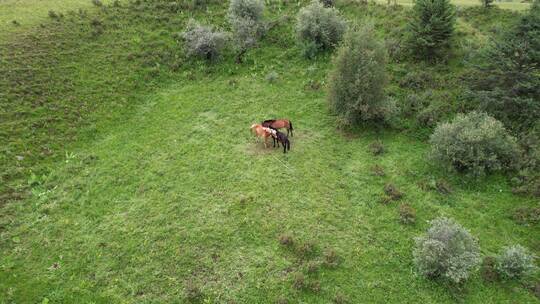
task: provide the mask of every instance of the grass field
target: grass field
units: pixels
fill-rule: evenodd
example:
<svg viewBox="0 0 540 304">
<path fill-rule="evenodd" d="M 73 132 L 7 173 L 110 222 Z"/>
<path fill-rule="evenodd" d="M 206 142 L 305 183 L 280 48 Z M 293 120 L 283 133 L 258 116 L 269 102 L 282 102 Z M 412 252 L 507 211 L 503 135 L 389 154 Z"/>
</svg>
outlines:
<svg viewBox="0 0 540 304">
<path fill-rule="evenodd" d="M 74 12 L 2 41 L 0 56 L 4 77 L 0 78 L 0 139 L 8 144 L 1 146 L 0 303 L 183 303 L 200 294 L 195 303 L 273 303 L 285 299 L 292 303 L 328 303 L 346 299 L 351 303 L 453 303 L 539 303 L 529 288 L 532 281 L 486 283 L 477 273 L 460 289 L 416 275 L 412 263 L 413 238 L 426 231 L 428 221 L 440 215 L 453 217 L 477 236 L 484 256 L 498 252 L 502 246 L 519 243 L 540 254 L 540 225 L 518 223 L 512 218 L 517 208 L 538 206 L 537 199 L 514 195 L 507 177 L 495 175 L 480 181 L 442 170 L 429 161 L 426 135 L 431 131 L 406 120 L 393 130 L 356 129 L 345 132 L 337 129 L 326 102 L 325 81 L 332 54 L 324 54 L 311 61 L 303 58 L 294 43 L 293 20 L 282 16 L 294 16 L 300 5 L 277 2 L 267 5 L 267 19 L 282 21 L 267 34 L 259 47 L 247 53 L 244 65 L 237 65 L 229 52 L 220 63 L 209 64 L 185 58 L 176 37 L 190 17 L 226 28 L 226 3 L 214 4 L 205 9 L 179 10 L 145 3 L 91 9 L 85 14 Z M 392 61 L 388 68 L 391 79 L 389 93 L 402 103 L 413 90 L 399 83 L 402 77 L 412 71 L 429 70 L 434 80 L 428 86 L 439 96 L 448 96 L 448 107 L 461 108 L 457 98 L 469 41 L 489 36 L 492 24 L 511 22 L 517 14 L 498 10 L 489 18 L 460 17 L 455 51 L 449 66 Z M 291 118 L 295 128 L 291 152 L 284 155 L 280 149 L 266 149 L 250 136 L 248 127 L 254 122 L 277 116 Z M 405 23 L 407 9 L 388 10 L 382 6 L 349 4 L 339 6 L 352 23 L 373 17 L 383 38 Z M 402 225 L 397 212 L 401 203 L 410 204 L 417 212 L 416 225 Z M 382 205 L 383 187 L 390 182 L 404 192 L 402 200 Z M 386 153 L 374 157 L 368 146 L 377 139 L 383 142 Z M 439 193 L 432 185 L 444 178 L 453 190 L 448 194 Z M 284 234 L 294 239 L 291 246 L 279 244 Z M 271 71 L 280 75 L 274 84 L 265 79 Z M 303 274 L 304 284 L 297 283 Z"/>
</svg>

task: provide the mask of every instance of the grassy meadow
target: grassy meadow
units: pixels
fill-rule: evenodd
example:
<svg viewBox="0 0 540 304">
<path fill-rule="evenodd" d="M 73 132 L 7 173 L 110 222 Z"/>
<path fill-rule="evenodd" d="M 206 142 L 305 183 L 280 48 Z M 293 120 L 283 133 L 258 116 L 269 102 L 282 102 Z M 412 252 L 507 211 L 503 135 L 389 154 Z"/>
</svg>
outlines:
<svg viewBox="0 0 540 304">
<path fill-rule="evenodd" d="M 495 175 L 479 180 L 444 171 L 429 160 L 427 140 L 433 125 L 420 125 L 405 115 L 393 129 L 363 128 L 340 131 L 326 101 L 326 76 L 332 65 L 330 52 L 310 60 L 303 58 L 294 38 L 294 16 L 307 1 L 267 1 L 265 17 L 275 24 L 258 45 L 247 53 L 243 64 L 236 64 L 231 50 L 216 64 L 186 58 L 178 36 L 190 18 L 228 30 L 225 0 L 200 7 L 165 1 L 136 1 L 95 7 L 88 1 L 0 1 L 1 28 L 16 27 L 6 22 L 20 14 L 21 27 L 0 38 L 0 295 L 0 303 L 414 303 L 539 303 L 531 287 L 539 278 L 523 282 L 485 282 L 478 272 L 460 288 L 441 281 L 432 281 L 416 274 L 412 261 L 413 238 L 425 232 L 429 220 L 442 215 L 454 218 L 478 238 L 483 256 L 493 255 L 506 245 L 521 244 L 540 254 L 540 225 L 515 221 L 516 209 L 539 206 L 536 198 L 514 195 L 508 176 Z M 408 95 L 429 89 L 446 101 L 447 113 L 467 106 L 460 100 L 468 55 L 491 37 L 493 27 L 509 25 L 520 13 L 496 8 L 486 13 L 474 8 L 464 8 L 460 15 L 449 64 L 432 64 L 389 59 L 389 93 L 404 108 Z M 340 1 L 337 6 L 352 24 L 372 19 L 381 39 L 396 36 L 407 20 L 408 8 Z M 296 128 L 289 154 L 279 149 L 265 148 L 249 134 L 250 124 L 272 117 L 289 117 Z M 411 88 L 404 79 L 411 72 L 427 71 L 431 80 L 419 88 Z M 416 224 L 400 224 L 399 206 L 406 203 L 416 209 Z M 394 184 L 403 194 L 403 199 L 382 204 L 385 184 Z M 385 154 L 374 156 L 369 146 L 378 139 L 384 144 Z M 63 17 L 47 18 L 48 10 L 64 10 Z M 445 192 L 436 185 L 442 180 L 449 185 Z M 267 81 L 269 72 L 278 74 L 276 81 Z M 35 16 L 23 13 L 34 4 Z"/>
</svg>

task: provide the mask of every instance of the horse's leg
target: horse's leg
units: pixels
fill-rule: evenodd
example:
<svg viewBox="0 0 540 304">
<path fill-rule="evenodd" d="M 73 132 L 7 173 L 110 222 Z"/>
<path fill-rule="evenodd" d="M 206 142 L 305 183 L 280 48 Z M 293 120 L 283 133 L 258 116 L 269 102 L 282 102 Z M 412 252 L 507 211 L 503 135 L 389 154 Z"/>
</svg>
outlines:
<svg viewBox="0 0 540 304">
<path fill-rule="evenodd" d="M 284 151 L 283 153 L 286 153 L 287 142 L 286 144 L 285 140 L 283 143 L 282 141 L 282 144 Z"/>
</svg>

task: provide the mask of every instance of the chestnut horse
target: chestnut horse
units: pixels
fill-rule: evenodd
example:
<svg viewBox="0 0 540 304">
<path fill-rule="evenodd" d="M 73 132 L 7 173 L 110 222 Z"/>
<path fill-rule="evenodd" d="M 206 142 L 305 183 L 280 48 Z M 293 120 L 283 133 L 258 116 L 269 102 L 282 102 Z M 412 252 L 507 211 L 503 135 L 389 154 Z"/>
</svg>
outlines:
<svg viewBox="0 0 540 304">
<path fill-rule="evenodd" d="M 269 119 L 271 120 L 266 120 L 262 122 L 262 126 L 265 127 L 276 129 L 286 128 L 287 130 L 287 136 L 288 136 L 290 131 L 290 133 L 291 138 L 293 135 L 293 126 L 291 121 L 286 119 Z"/>
<path fill-rule="evenodd" d="M 257 138 L 261 138 L 260 137 L 264 138 L 264 144 L 265 148 L 267 147 L 267 143 L 268 139 L 270 136 L 274 136 L 277 131 L 263 126 L 259 124 L 253 124 L 250 128 Z"/>
</svg>

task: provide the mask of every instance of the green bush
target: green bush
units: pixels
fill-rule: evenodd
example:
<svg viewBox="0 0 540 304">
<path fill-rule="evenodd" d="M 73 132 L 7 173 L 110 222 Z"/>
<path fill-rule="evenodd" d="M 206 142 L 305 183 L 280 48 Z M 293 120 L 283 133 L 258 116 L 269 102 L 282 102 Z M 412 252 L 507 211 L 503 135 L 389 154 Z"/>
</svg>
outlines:
<svg viewBox="0 0 540 304">
<path fill-rule="evenodd" d="M 527 249 L 519 245 L 514 245 L 516 246 L 505 247 L 502 251 L 496 258 L 496 263 L 495 267 L 497 271 L 503 278 L 514 279 L 518 279 L 533 273 L 536 269 L 534 262 L 535 258 L 536 257 L 529 253 Z"/>
<path fill-rule="evenodd" d="M 366 25 L 360 29 L 350 30 L 345 36 L 343 44 L 339 49 L 333 63 L 335 68 L 330 72 L 328 97 L 330 105 L 339 117 L 340 124 L 347 126 L 369 122 L 384 122 L 390 119 L 395 111 L 395 103 L 384 95 L 384 89 L 387 82 L 387 77 L 385 69 L 385 54 L 382 45 L 375 37 L 372 25 Z"/>
<path fill-rule="evenodd" d="M 191 19 L 188 23 L 186 31 L 182 33 L 182 38 L 184 39 L 186 46 L 186 55 L 193 57 L 199 57 L 211 61 L 213 61 L 219 58 L 225 46 L 228 37 L 226 33 L 213 31 L 212 27 L 208 26 L 203 26 Z"/>
<path fill-rule="evenodd" d="M 347 29 L 347 25 L 336 9 L 331 7 L 326 7 L 318 1 L 313 0 L 311 4 L 301 9 L 297 17 L 296 31 L 298 39 L 304 51 L 304 55 L 308 57 L 312 56 L 319 51 L 334 48 L 341 40 L 343 35 Z"/>
<path fill-rule="evenodd" d="M 459 283 L 465 280 L 470 276 L 471 272 L 477 268 L 481 261 L 479 247 L 475 238 L 465 229 L 457 223 L 450 219 L 444 217 L 440 217 L 430 222 L 431 226 L 428 230 L 426 235 L 415 238 L 416 244 L 413 253 L 415 265 L 420 274 L 424 275 L 430 278 L 445 278 L 455 283 Z"/>
<path fill-rule="evenodd" d="M 450 38 L 454 30 L 455 20 L 455 9 L 449 0 L 415 0 L 412 12 L 412 18 L 408 25 L 407 44 L 413 56 L 429 60 L 441 56 L 443 51 L 449 47 Z"/>
<path fill-rule="evenodd" d="M 230 18 L 236 18 L 249 19 L 257 21 L 261 21 L 263 16 L 264 9 L 264 5 L 263 1 L 259 0 L 231 0 L 230 2 L 228 14 Z"/>
<path fill-rule="evenodd" d="M 474 112 L 467 114 L 459 114 L 452 122 L 439 124 L 436 128 L 430 139 L 432 157 L 437 161 L 453 168 L 460 172 L 467 172 L 479 176 L 489 172 L 508 169 L 512 167 L 516 159 L 518 148 L 515 138 L 508 133 L 500 122 L 484 113 Z"/>
</svg>

